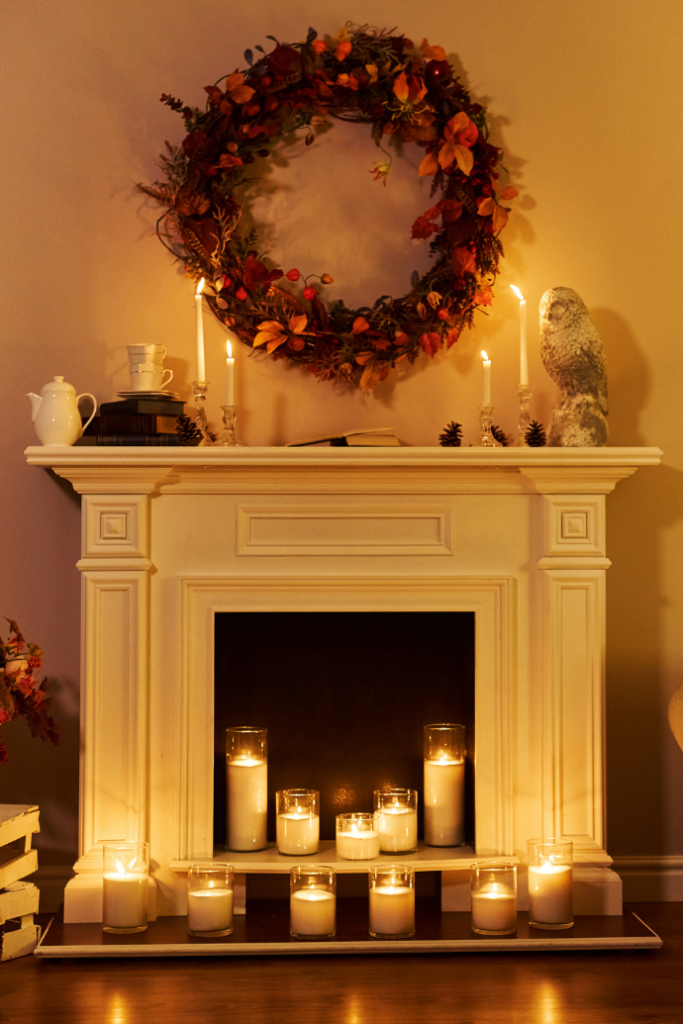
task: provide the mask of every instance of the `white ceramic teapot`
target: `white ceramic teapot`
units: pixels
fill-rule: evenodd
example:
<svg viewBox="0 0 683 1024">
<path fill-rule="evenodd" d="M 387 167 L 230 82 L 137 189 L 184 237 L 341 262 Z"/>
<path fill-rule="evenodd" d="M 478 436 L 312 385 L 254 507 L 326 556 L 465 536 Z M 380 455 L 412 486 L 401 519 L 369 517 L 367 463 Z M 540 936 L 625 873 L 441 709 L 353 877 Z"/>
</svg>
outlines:
<svg viewBox="0 0 683 1024">
<path fill-rule="evenodd" d="M 32 417 L 39 440 L 44 445 L 70 446 L 79 438 L 94 416 L 97 409 L 97 402 L 92 394 L 86 393 L 76 396 L 75 389 L 71 384 L 65 383 L 63 377 L 55 376 L 54 380 L 43 387 L 40 396 L 33 393 L 27 394 L 32 404 Z M 93 411 L 86 423 L 82 425 L 78 404 L 82 397 L 89 397 L 93 403 Z"/>
</svg>

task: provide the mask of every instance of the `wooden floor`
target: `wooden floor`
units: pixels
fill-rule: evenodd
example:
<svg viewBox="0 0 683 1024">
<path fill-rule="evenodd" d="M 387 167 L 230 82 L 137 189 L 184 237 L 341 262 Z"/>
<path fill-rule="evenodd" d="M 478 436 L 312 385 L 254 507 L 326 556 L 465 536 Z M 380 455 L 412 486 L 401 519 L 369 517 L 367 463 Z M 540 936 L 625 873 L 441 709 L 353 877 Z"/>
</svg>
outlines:
<svg viewBox="0 0 683 1024">
<path fill-rule="evenodd" d="M 627 904 L 665 940 L 660 951 L 536 953 L 267 957 L 152 960 L 43 960 L 27 957 L 0 965 L 0 1022 L 30 1024 L 154 1024 L 299 1022 L 318 1024 L 526 1024 L 679 1024 L 683 1021 L 683 903 Z"/>
</svg>

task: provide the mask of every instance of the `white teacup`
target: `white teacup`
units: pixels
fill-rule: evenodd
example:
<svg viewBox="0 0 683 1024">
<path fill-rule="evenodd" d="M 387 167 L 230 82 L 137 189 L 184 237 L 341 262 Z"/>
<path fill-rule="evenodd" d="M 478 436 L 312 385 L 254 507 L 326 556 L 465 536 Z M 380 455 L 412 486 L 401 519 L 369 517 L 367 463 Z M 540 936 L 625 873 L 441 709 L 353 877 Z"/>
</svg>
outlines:
<svg viewBox="0 0 683 1024">
<path fill-rule="evenodd" d="M 165 386 L 169 384 L 173 377 L 173 371 L 169 369 L 165 369 L 160 365 L 149 363 L 140 363 L 130 367 L 131 390 L 136 391 L 161 391 Z"/>
<path fill-rule="evenodd" d="M 161 365 L 167 352 L 164 345 L 149 345 L 131 345 L 127 346 L 129 361 L 131 367 L 138 364 L 150 364 Z"/>
</svg>

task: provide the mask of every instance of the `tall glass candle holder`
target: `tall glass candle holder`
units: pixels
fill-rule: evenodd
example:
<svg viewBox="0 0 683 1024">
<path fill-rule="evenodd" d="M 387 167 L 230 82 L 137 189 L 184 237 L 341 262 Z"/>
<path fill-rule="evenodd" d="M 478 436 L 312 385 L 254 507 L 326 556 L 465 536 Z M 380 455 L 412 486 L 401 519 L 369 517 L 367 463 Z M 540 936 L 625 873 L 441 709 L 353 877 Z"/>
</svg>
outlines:
<svg viewBox="0 0 683 1024">
<path fill-rule="evenodd" d="M 260 850 L 267 846 L 267 729 L 242 726 L 227 728 L 226 733 L 227 790 L 227 846 L 234 851 Z"/>
<path fill-rule="evenodd" d="M 236 426 L 237 408 L 233 405 L 225 405 L 221 406 L 223 421 L 223 431 L 214 445 L 224 447 L 242 446 L 242 442 L 236 438 Z"/>
<path fill-rule="evenodd" d="M 401 864 L 383 864 L 369 867 L 369 932 L 374 938 L 385 939 L 401 939 L 411 937 L 415 932 L 415 873 L 413 867 Z"/>
<path fill-rule="evenodd" d="M 299 865 L 292 868 L 290 874 L 290 934 L 295 938 L 314 940 L 330 938 L 336 934 L 336 869 L 321 865 Z"/>
<path fill-rule="evenodd" d="M 314 790 L 301 789 L 277 790 L 276 797 L 276 836 L 278 852 L 285 855 L 302 856 L 317 853 L 319 844 L 320 818 L 319 792 Z"/>
<path fill-rule="evenodd" d="M 471 444 L 471 447 L 495 448 L 502 447 L 501 443 L 496 439 L 492 431 L 493 419 L 492 417 L 493 407 L 489 405 L 481 406 L 479 415 L 480 427 L 480 437 L 478 441 Z"/>
<path fill-rule="evenodd" d="M 380 850 L 379 813 L 371 813 L 355 812 L 337 815 L 335 820 L 336 830 L 336 853 L 339 858 L 349 860 L 366 860 L 378 858 Z"/>
<path fill-rule="evenodd" d="M 233 930 L 233 910 L 234 876 L 233 866 L 226 864 L 214 864 L 210 866 L 195 864 L 188 869 L 188 934 L 200 937 L 217 937 L 229 935 Z"/>
<path fill-rule="evenodd" d="M 194 399 L 197 407 L 196 424 L 200 431 L 202 436 L 198 446 L 211 446 L 213 443 L 208 428 L 205 406 L 208 389 L 208 382 L 197 380 L 192 382 L 193 386 Z"/>
<path fill-rule="evenodd" d="M 492 862 L 471 864 L 470 879 L 472 910 L 472 930 L 479 934 L 496 936 L 514 933 L 517 927 L 517 871 L 515 865 Z"/>
<path fill-rule="evenodd" d="M 148 896 L 149 854 L 149 844 L 141 841 L 112 841 L 103 844 L 104 871 L 103 878 L 103 910 L 102 927 L 105 932 L 120 934 L 130 934 L 146 931 L 148 924 L 147 902 Z"/>
<path fill-rule="evenodd" d="M 413 853 L 417 847 L 417 817 L 418 795 L 416 790 L 400 788 L 392 788 L 384 790 L 374 790 L 375 811 L 379 812 L 380 848 L 381 853 Z"/>
<path fill-rule="evenodd" d="M 466 749 L 465 726 L 453 724 L 424 725 L 424 793 L 425 843 L 430 846 L 445 847 L 455 847 L 465 843 L 465 757 Z"/>
<path fill-rule="evenodd" d="M 529 924 L 534 927 L 553 930 L 573 927 L 572 883 L 573 879 L 573 844 L 570 839 L 529 839 L 528 844 L 529 867 L 528 872 L 529 906 Z"/>
</svg>

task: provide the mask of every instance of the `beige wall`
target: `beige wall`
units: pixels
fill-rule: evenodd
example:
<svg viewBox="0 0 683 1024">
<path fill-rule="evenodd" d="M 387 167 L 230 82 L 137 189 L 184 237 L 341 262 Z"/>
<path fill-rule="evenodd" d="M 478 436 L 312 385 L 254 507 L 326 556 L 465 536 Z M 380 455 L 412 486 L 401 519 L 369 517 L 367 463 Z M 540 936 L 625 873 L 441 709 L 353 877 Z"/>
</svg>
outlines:
<svg viewBox="0 0 683 1024">
<path fill-rule="evenodd" d="M 555 395 L 538 357 L 535 309 L 546 287 L 569 284 L 583 296 L 605 341 L 610 379 L 612 444 L 663 446 L 665 464 L 621 484 L 609 501 L 608 737 L 609 849 L 616 854 L 683 855 L 683 757 L 668 729 L 665 708 L 683 667 L 683 474 L 678 293 L 683 233 L 681 203 L 683 60 L 683 5 L 677 0 L 485 0 L 468 4 L 437 0 L 427 6 L 398 0 L 259 3 L 164 0 L 4 0 L 0 14 L 0 65 L 3 69 L 1 317 L 2 570 L 0 612 L 18 619 L 28 636 L 42 643 L 65 743 L 56 751 L 30 739 L 23 721 L 2 728 L 12 761 L 0 770 L 0 802 L 39 802 L 42 810 L 42 864 L 65 864 L 75 858 L 78 762 L 79 510 L 70 488 L 24 463 L 23 449 L 34 442 L 26 391 L 39 390 L 55 373 L 106 401 L 126 383 L 125 344 L 164 341 L 183 396 L 192 377 L 193 305 L 190 286 L 152 235 L 156 212 L 133 188 L 135 181 L 152 179 L 163 141 L 181 139 L 181 120 L 157 101 L 164 90 L 201 105 L 204 86 L 242 63 L 242 51 L 272 34 L 288 42 L 303 37 L 309 24 L 334 33 L 348 17 L 444 45 L 474 95 L 488 105 L 494 132 L 522 198 L 504 236 L 507 256 L 492 313 L 450 353 L 423 359 L 397 383 L 389 382 L 369 398 L 316 384 L 308 375 L 237 355 L 242 434 L 249 445 L 278 444 L 302 435 L 366 425 L 394 425 L 407 444 L 433 445 L 446 422 L 456 417 L 473 434 L 480 383 L 479 348 L 493 355 L 495 418 L 510 430 L 515 423 L 516 305 L 507 285 L 517 282 L 530 300 L 534 415 L 547 423 Z M 350 303 L 407 290 L 407 277 L 425 254 L 408 241 L 410 222 L 426 206 L 410 154 L 384 190 L 367 172 L 377 153 L 362 129 L 342 127 L 331 133 L 300 162 L 295 150 L 269 210 L 271 251 L 289 266 L 332 275 Z M 207 319 L 208 377 L 214 383 L 208 413 L 216 423 L 222 382 L 223 333 Z"/>
</svg>

